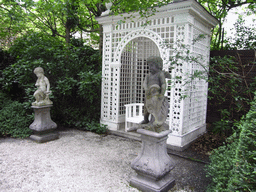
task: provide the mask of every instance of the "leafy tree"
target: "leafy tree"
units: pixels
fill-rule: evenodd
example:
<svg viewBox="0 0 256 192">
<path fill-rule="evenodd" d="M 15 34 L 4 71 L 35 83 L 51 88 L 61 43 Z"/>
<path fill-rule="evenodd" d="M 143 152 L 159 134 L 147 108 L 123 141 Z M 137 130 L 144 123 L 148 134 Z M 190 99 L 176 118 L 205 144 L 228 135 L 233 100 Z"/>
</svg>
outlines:
<svg viewBox="0 0 256 192">
<path fill-rule="evenodd" d="M 41 0 L 37 1 L 29 0 L 22 0 L 18 2 L 13 0 L 3 0 L 0 9 L 5 17 L 5 23 L 3 33 L 1 37 L 5 38 L 8 32 L 13 31 L 12 35 L 22 32 L 27 31 L 27 28 L 34 30 L 39 30 L 48 35 L 55 37 L 57 36 L 65 39 L 67 44 L 76 32 L 85 32 L 89 33 L 100 32 L 101 29 L 95 18 L 101 15 L 102 12 L 106 10 L 105 5 L 106 0 L 88 0 L 84 1 L 74 0 L 60 0 L 56 1 L 48 0 Z M 155 10 L 154 6 L 159 6 L 169 2 L 168 0 L 159 2 L 155 0 L 143 1 L 145 0 L 134 0 L 122 1 L 117 0 L 113 1 L 112 12 L 116 14 L 133 11 L 139 11 L 142 16 L 149 14 L 152 14 L 147 10 Z M 19 22 L 23 25 L 18 27 L 12 25 L 13 18 L 17 18 L 16 26 Z M 20 30 L 13 30 L 18 29 Z"/>
<path fill-rule="evenodd" d="M 64 39 L 68 44 L 72 36 L 77 32 L 85 32 L 91 34 L 102 32 L 101 26 L 99 26 L 95 18 L 101 15 L 102 12 L 106 10 L 105 5 L 110 0 L 88 0 L 84 1 L 76 0 L 60 0 L 56 1 L 48 0 L 41 0 L 37 1 L 29 0 L 23 0 L 19 1 L 11 0 L 2 0 L 0 7 L 0 12 L 3 16 L 1 21 L 2 23 L 1 38 L 5 40 L 8 36 L 9 40 L 19 34 L 24 33 L 30 29 L 37 32 L 38 30 L 54 37 L 59 37 Z M 225 37 L 225 32 L 223 24 L 229 11 L 235 8 L 246 4 L 248 12 L 255 13 L 255 5 L 254 0 L 207 0 L 198 0 L 198 2 L 204 6 L 208 11 L 220 21 L 219 25 L 214 29 L 212 39 L 212 49 L 218 49 L 223 48 L 226 40 Z M 173 2 L 173 0 L 165 0 L 161 1 L 153 0 L 128 0 L 124 1 L 116 0 L 112 0 L 113 5 L 111 9 L 112 13 L 116 15 L 122 13 L 127 12 L 131 13 L 131 19 L 132 17 L 132 13 L 139 12 L 142 17 L 146 18 L 152 14 L 155 14 L 156 8 L 157 7 Z"/>
<path fill-rule="evenodd" d="M 10 47 L 11 42 L 16 39 L 17 34 L 22 34 L 25 30 L 26 32 L 26 24 L 24 12 L 22 8 L 16 3 L 12 1 L 8 1 L 8 3 L 3 3 L 5 2 L 1 1 L 0 6 L 0 13 L 1 17 L 0 24 L 0 46 L 3 47 Z"/>
<path fill-rule="evenodd" d="M 223 24 L 230 10 L 231 10 L 238 7 L 245 6 L 248 14 L 252 13 L 256 14 L 256 5 L 254 0 L 198 0 L 198 2 L 204 6 L 209 12 L 219 20 L 219 24 L 218 25 L 214 30 L 213 32 L 211 45 L 213 50 L 217 50 L 222 49 L 224 48 L 225 40 L 225 29 Z"/>
<path fill-rule="evenodd" d="M 234 25 L 235 33 L 232 37 L 228 38 L 229 43 L 226 44 L 226 49 L 233 49 L 237 50 L 242 49 L 256 49 L 256 26 L 250 25 L 252 26 L 246 26 L 245 23 L 245 18 L 241 15 L 240 15 L 237 21 Z"/>
<path fill-rule="evenodd" d="M 95 16 L 100 16 L 102 7 L 103 11 L 105 9 L 101 6 L 95 6 L 102 1 L 98 0 L 92 1 L 64 0 L 53 1 L 49 0 L 41 0 L 37 1 L 29 0 L 16 1 L 12 0 L 3 0 L 0 6 L 0 10 L 5 19 L 3 28 L 4 28 L 3 32 L 1 35 L 2 38 L 5 38 L 8 32 L 13 31 L 13 35 L 14 34 L 25 32 L 29 29 L 36 31 L 40 31 L 50 36 L 64 38 L 68 44 L 72 37 L 77 31 L 92 32 L 98 31 L 98 26 L 95 20 Z M 96 12 L 91 13 L 92 7 L 96 8 Z M 16 23 L 12 24 L 14 19 L 16 19 Z M 18 28 L 17 23 L 22 24 Z M 96 3 L 94 7 L 91 4 Z M 5 29 L 9 29 L 8 31 Z"/>
</svg>

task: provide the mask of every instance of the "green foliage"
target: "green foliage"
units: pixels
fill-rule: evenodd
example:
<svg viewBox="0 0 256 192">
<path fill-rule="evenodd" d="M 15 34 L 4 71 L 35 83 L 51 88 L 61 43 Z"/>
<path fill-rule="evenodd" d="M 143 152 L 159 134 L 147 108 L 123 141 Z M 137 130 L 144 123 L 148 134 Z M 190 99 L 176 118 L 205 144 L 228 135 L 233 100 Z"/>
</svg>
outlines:
<svg viewBox="0 0 256 192">
<path fill-rule="evenodd" d="M 105 134 L 107 131 L 107 126 L 94 121 L 89 123 L 84 123 L 84 124 L 82 127 L 80 123 L 80 128 L 78 125 L 78 129 L 83 130 L 91 131 L 96 133 L 99 134 Z"/>
<path fill-rule="evenodd" d="M 110 2 L 114 3 L 113 4 L 113 6 L 111 8 L 114 14 L 130 13 L 134 12 L 138 12 L 142 18 L 143 17 L 146 18 L 156 13 L 156 7 L 160 7 L 169 3 L 174 2 L 171 0 L 161 0 L 163 1 L 149 0 L 146 1 L 142 0 L 131 0 L 121 1 L 115 0 Z"/>
<path fill-rule="evenodd" d="M 101 16 L 99 15 L 106 10 L 105 3 L 110 1 L 108 0 L 94 0 L 90 1 L 68 0 L 50 1 L 40 0 L 36 1 L 26 0 L 13 1 L 7 0 L 1 0 L 0 7 L 0 12 L 1 18 L 0 22 L 1 26 L 0 35 L 0 46 L 9 47 L 18 35 L 27 33 L 28 29 L 34 31 L 40 32 L 53 37 L 58 37 L 66 41 L 66 43 L 70 43 L 70 40 L 76 32 L 81 32 L 90 33 L 91 37 L 96 37 L 96 42 L 95 44 L 99 42 L 99 38 L 100 27 L 95 18 Z M 255 0 L 197 0 L 202 5 L 214 16 L 220 21 L 218 26 L 213 31 L 211 47 L 214 50 L 224 49 L 224 44 L 229 42 L 228 41 L 225 36 L 225 32 L 223 24 L 227 15 L 231 9 L 245 5 L 247 13 L 249 9 L 250 12 L 255 13 Z M 138 12 L 146 21 L 148 17 L 157 13 L 156 8 L 173 2 L 173 0 L 163 0 L 159 1 L 155 0 L 128 0 L 124 1 L 116 0 L 112 0 L 111 12 L 116 15 L 126 13 L 131 13 L 127 18 L 123 18 L 120 23 L 125 22 L 126 19 L 133 19 L 133 13 Z M 94 43 L 92 40 L 90 43 Z"/>
<path fill-rule="evenodd" d="M 254 65 L 249 65 L 249 63 L 242 63 L 240 59 L 238 53 L 237 57 L 226 56 L 222 57 L 211 57 L 211 64 L 209 70 L 209 76 L 208 80 L 209 84 L 208 95 L 208 109 L 214 114 L 218 114 L 218 118 L 220 119 L 220 122 L 214 123 L 220 127 L 222 123 L 223 128 L 222 131 L 227 132 L 223 129 L 230 127 L 229 124 L 235 121 L 239 121 L 242 116 L 246 114 L 249 110 L 250 103 L 253 98 L 253 93 L 256 88 L 256 83 L 255 79 L 251 78 L 250 73 L 248 73 Z M 214 128 L 218 129 L 218 126 Z"/>
<path fill-rule="evenodd" d="M 33 132 L 29 129 L 29 125 L 33 122 L 33 115 L 31 115 L 30 111 L 24 109 L 24 108 L 23 104 L 17 101 L 12 101 L 7 99 L 7 96 L 1 93 L 0 94 L 0 101 L 1 99 L 0 108 L 0 135 L 5 136 L 9 136 L 23 138 L 30 136 L 30 135 Z"/>
<path fill-rule="evenodd" d="M 0 78 L 0 84 L 5 92 L 14 100 L 24 103 L 25 108 L 30 108 L 32 102 L 34 101 L 33 94 L 36 89 L 35 85 L 36 77 L 33 72 L 34 68 L 41 66 L 44 67 L 45 75 L 50 81 L 52 93 L 50 97 L 54 104 L 51 111 L 51 115 L 55 122 L 67 126 L 74 126 L 79 122 L 85 122 L 98 121 L 100 114 L 100 99 L 101 68 L 99 52 L 87 46 L 83 46 L 83 43 L 76 40 L 72 41 L 77 46 L 66 46 L 59 40 L 55 38 L 36 33 L 31 33 L 17 40 L 13 46 L 9 50 L 11 55 L 16 59 L 15 63 L 7 67 L 2 71 L 2 75 Z"/>
<path fill-rule="evenodd" d="M 225 49 L 225 44 L 229 43 L 229 41 L 226 36 L 225 25 L 223 25 L 229 12 L 233 9 L 239 7 L 244 6 L 244 8 L 245 12 L 249 13 L 251 12 L 255 14 L 256 6 L 255 1 L 253 0 L 198 0 L 199 3 L 205 7 L 207 11 L 208 11 L 215 17 L 219 20 L 219 24 L 215 27 L 212 34 L 211 45 L 211 50 L 220 50 Z"/>
<path fill-rule="evenodd" d="M 212 126 L 211 130 L 214 134 L 229 135 L 230 133 L 231 131 L 232 133 L 232 122 L 228 121 L 230 120 L 221 119 L 220 121 L 216 121 L 212 123 L 211 128 Z"/>
<path fill-rule="evenodd" d="M 0 9 L 1 17 L 3 14 L 2 22 L 4 30 L 1 30 L 0 35 L 3 39 L 7 40 L 12 41 L 13 37 L 18 35 L 26 33 L 29 29 L 35 32 L 35 31 L 43 33 L 48 36 L 57 37 L 61 38 L 68 43 L 73 35 L 78 31 L 91 32 L 97 31 L 98 25 L 95 19 L 95 16 L 100 16 L 102 10 L 98 10 L 96 5 L 99 3 L 102 3 L 101 0 L 97 0 L 88 2 L 87 1 L 69 0 L 50 1 L 40 0 L 36 1 L 26 0 L 15 1 L 3 0 L 0 5 Z M 92 4 L 94 6 L 89 6 Z"/>
<path fill-rule="evenodd" d="M 239 122 L 238 127 L 239 132 L 236 133 L 227 140 L 228 144 L 220 147 L 214 151 L 210 157 L 211 163 L 207 167 L 207 175 L 211 177 L 212 183 L 208 187 L 208 192 L 223 191 L 223 192 L 238 191 L 251 191 L 255 190 L 256 186 L 256 133 L 255 129 L 256 123 L 256 97 L 253 102 L 250 110 L 243 119 Z"/>
<path fill-rule="evenodd" d="M 96 73 L 92 71 L 87 71 L 89 72 L 80 72 L 78 75 L 80 80 L 78 83 L 79 87 L 78 88 L 78 94 L 86 100 L 92 104 L 93 104 L 94 98 L 98 98 L 100 93 L 99 91 L 94 92 L 90 90 L 95 90 L 95 86 L 98 87 L 102 86 L 101 85 L 101 72 Z M 91 94 L 88 94 L 89 93 Z"/>
<path fill-rule="evenodd" d="M 17 34 L 21 33 L 21 32 L 26 30 L 26 20 L 24 17 L 24 11 L 15 1 L 5 0 L 1 0 L 0 5 L 0 13 L 1 17 L 0 24 L 1 28 L 0 33 L 0 47 L 6 48 L 10 47 L 12 42 L 17 36 Z"/>
<path fill-rule="evenodd" d="M 208 89 L 208 111 L 217 121 L 212 124 L 211 128 L 214 133 L 219 133 L 224 136 L 224 135 L 228 136 L 233 133 L 232 127 L 234 123 L 240 120 L 240 118 L 248 112 L 250 107 L 250 103 L 253 98 L 253 93 L 256 88 L 256 79 L 252 77 L 252 73 L 250 73 L 255 65 L 255 61 L 243 63 L 239 54 L 239 52 L 237 52 L 236 56 L 212 57 L 209 67 L 203 56 L 199 54 L 195 54 L 190 51 L 190 45 L 185 45 L 182 41 L 174 44 L 166 42 L 162 44 L 163 47 L 167 47 L 173 49 L 173 55 L 170 59 L 170 65 L 169 72 L 178 66 L 182 66 L 191 63 L 198 66 L 198 68 L 191 71 L 185 70 L 175 71 L 169 81 L 169 85 L 173 87 L 180 83 L 183 89 L 180 89 L 181 99 L 184 99 L 190 96 L 190 92 L 186 90 L 196 90 L 197 88 L 193 82 L 203 80 L 208 81 L 209 84 Z M 200 35 L 192 41 L 196 44 L 205 38 L 204 35 Z M 207 121 L 211 123 L 213 121 Z"/>
<path fill-rule="evenodd" d="M 10 65 L 14 62 L 13 59 L 7 51 L 0 48 L 0 74 L 2 70 L 6 67 Z"/>
<path fill-rule="evenodd" d="M 50 1 L 40 0 L 36 1 L 26 0 L 12 1 L 6 0 L 2 0 L 0 6 L 0 13 L 2 17 L 1 21 L 4 30 L 0 30 L 0 41 L 8 39 L 7 43 L 11 42 L 14 36 L 21 33 L 26 33 L 28 29 L 41 32 L 49 36 L 62 38 L 66 43 L 70 43 L 71 37 L 77 32 L 82 32 L 91 33 L 93 38 L 99 40 L 99 38 L 95 38 L 98 34 L 100 30 L 99 26 L 95 18 L 100 16 L 102 12 L 106 11 L 105 3 L 110 1 L 108 0 L 94 0 L 90 1 L 68 0 Z M 117 14 L 128 12 L 136 11 L 143 17 L 148 17 L 156 12 L 155 7 L 166 4 L 172 0 L 157 1 L 153 0 L 144 1 L 138 0 L 133 0 L 119 1 L 113 0 L 112 13 Z"/>
<path fill-rule="evenodd" d="M 200 54 L 195 54 L 191 51 L 190 46 L 192 45 L 187 45 L 182 42 L 183 41 L 178 41 L 173 46 L 173 42 L 165 42 L 161 45 L 165 48 L 168 48 L 172 50 L 174 55 L 169 58 L 170 63 L 169 72 L 170 72 L 178 66 L 183 66 L 188 64 L 192 64 L 198 66 L 197 69 L 193 69 L 193 71 L 189 71 L 189 66 L 187 69 L 183 70 L 175 69 L 178 71 L 175 71 L 169 79 L 168 83 L 171 87 L 175 87 L 177 84 L 181 84 L 182 88 L 182 90 L 180 94 L 180 99 L 185 99 L 185 98 L 190 96 L 190 92 L 187 90 L 195 89 L 196 91 L 197 87 L 196 88 L 194 84 L 194 81 L 203 80 L 207 81 L 208 71 L 208 69 L 207 62 L 205 62 L 204 57 Z M 193 40 L 193 44 L 201 41 L 206 37 L 202 34 L 201 34 Z"/>
<path fill-rule="evenodd" d="M 239 128 L 241 131 L 237 146 L 235 152 L 235 157 L 233 169 L 231 174 L 234 176 L 229 181 L 228 187 L 230 191 L 251 191 L 256 189 L 256 128 L 255 130 L 256 124 L 256 103 L 255 99 L 250 110 L 239 126 Z"/>
<path fill-rule="evenodd" d="M 240 50 L 256 49 L 256 25 L 246 26 L 245 22 L 245 18 L 241 16 L 239 16 L 239 17 L 235 24 L 234 23 L 235 34 L 232 35 L 232 37 L 227 38 L 228 42 L 225 48 L 226 49 L 233 50 L 231 49 Z"/>
<path fill-rule="evenodd" d="M 235 148 L 237 144 L 237 142 L 233 142 L 226 145 L 222 146 L 217 149 L 213 150 L 213 152 L 210 156 L 210 162 L 211 162 L 207 167 L 206 165 L 207 171 L 207 177 L 211 177 L 212 181 L 212 182 L 208 187 L 207 192 L 214 192 L 219 191 L 224 192 L 228 192 L 227 188 L 228 184 L 228 182 L 231 176 L 231 172 L 233 168 L 234 162 L 235 152 Z"/>
</svg>

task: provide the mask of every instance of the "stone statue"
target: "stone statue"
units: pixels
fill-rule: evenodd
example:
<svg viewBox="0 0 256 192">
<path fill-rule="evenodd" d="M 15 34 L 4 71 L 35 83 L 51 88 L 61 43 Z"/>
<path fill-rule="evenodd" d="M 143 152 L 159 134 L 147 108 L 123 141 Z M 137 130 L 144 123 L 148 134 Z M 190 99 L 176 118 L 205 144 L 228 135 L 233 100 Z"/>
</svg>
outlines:
<svg viewBox="0 0 256 192">
<path fill-rule="evenodd" d="M 105 3 L 105 5 L 107 9 L 106 11 L 102 12 L 101 16 L 104 16 L 109 15 L 111 10 L 110 10 L 112 6 L 112 2 L 110 1 L 109 3 Z"/>
<path fill-rule="evenodd" d="M 42 67 L 38 67 L 34 69 L 34 72 L 38 79 L 37 80 L 35 85 L 37 88 L 37 89 L 34 94 L 36 101 L 31 104 L 34 106 L 40 106 L 47 105 L 51 105 L 53 104 L 51 100 L 50 102 L 49 95 L 51 93 L 50 88 L 50 84 L 48 78 L 44 76 L 44 71 Z"/>
<path fill-rule="evenodd" d="M 144 119 L 138 127 L 134 127 L 129 129 L 128 131 L 134 131 L 138 129 L 144 129 L 152 131 L 159 132 L 166 130 L 168 130 L 168 126 L 165 123 L 168 113 L 169 105 L 167 97 L 164 96 L 166 89 L 166 82 L 165 78 L 169 78 L 171 77 L 169 73 L 165 71 L 161 70 L 163 69 L 163 61 L 160 57 L 152 56 L 147 59 L 147 62 L 149 66 L 150 73 L 146 76 L 144 81 L 143 86 L 145 90 L 144 113 Z M 149 117 L 151 113 L 151 120 L 149 120 Z"/>
<path fill-rule="evenodd" d="M 170 132 L 169 127 L 165 122 L 168 114 L 169 105 L 168 98 L 164 96 L 166 89 L 166 78 L 171 78 L 171 75 L 167 72 L 163 71 L 163 60 L 159 57 L 149 57 L 147 60 L 150 73 L 145 78 L 143 85 L 145 90 L 144 111 L 144 119 L 139 126 L 130 128 L 128 131 L 136 131 L 141 134 L 142 148 L 141 153 L 131 162 L 131 167 L 136 171 L 137 175 L 131 178 L 130 185 L 137 188 L 142 191 L 167 191 L 175 185 L 175 180 L 169 172 L 174 168 L 174 164 L 167 152 L 166 141 Z"/>
</svg>

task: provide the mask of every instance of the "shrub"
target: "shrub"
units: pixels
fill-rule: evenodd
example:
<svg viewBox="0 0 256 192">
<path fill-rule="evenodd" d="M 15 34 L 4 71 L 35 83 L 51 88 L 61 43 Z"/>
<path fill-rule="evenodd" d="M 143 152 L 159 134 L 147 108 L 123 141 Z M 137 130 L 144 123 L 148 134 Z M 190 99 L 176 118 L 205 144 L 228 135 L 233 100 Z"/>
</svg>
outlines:
<svg viewBox="0 0 256 192">
<path fill-rule="evenodd" d="M 86 123 L 82 126 L 78 126 L 80 130 L 85 130 L 94 132 L 98 134 L 105 134 L 107 131 L 107 126 L 105 125 L 103 125 L 97 122 L 89 122 L 91 123 Z"/>
<path fill-rule="evenodd" d="M 19 101 L 13 101 L 5 99 L 4 98 L 4 103 L 1 103 L 0 118 L 0 134 L 3 136 L 9 136 L 23 138 L 30 136 L 30 135 L 33 132 L 29 129 L 29 125 L 33 122 L 33 116 L 29 112 L 25 110 L 23 104 L 18 102 Z M 0 97 L 3 97 L 3 94 L 0 94 L 1 96 Z"/>
<path fill-rule="evenodd" d="M 207 177 L 211 177 L 212 181 L 207 190 L 209 192 L 214 192 L 218 191 L 225 192 L 227 191 L 228 182 L 231 176 L 230 174 L 233 168 L 234 162 L 235 152 L 235 148 L 237 144 L 237 142 L 233 142 L 222 146 L 217 149 L 213 150 L 213 152 L 210 156 L 210 162 L 211 162 L 207 167 L 206 165 L 207 173 Z"/>
<path fill-rule="evenodd" d="M 255 131 L 256 123 L 256 99 L 255 97 L 250 110 L 243 119 L 239 122 L 238 127 L 239 133 L 235 134 L 228 139 L 229 143 L 216 149 L 210 157 L 211 163 L 207 167 L 207 175 L 212 178 L 212 183 L 208 187 L 208 192 L 215 191 L 233 191 L 253 191 L 256 187 L 256 129 Z"/>
<path fill-rule="evenodd" d="M 2 50 L 0 47 L 0 71 L 1 71 L 6 67 L 10 65 L 14 62 L 14 60 L 6 50 Z"/>
<path fill-rule="evenodd" d="M 93 121 L 98 121 L 100 117 L 101 87 L 101 67 L 99 51 L 95 50 L 88 46 L 83 46 L 83 42 L 73 41 L 76 46 L 67 46 L 56 38 L 45 36 L 37 33 L 33 33 L 16 40 L 14 44 L 9 51 L 12 57 L 16 59 L 15 63 L 9 66 L 4 69 L 0 78 L 0 85 L 3 89 L 12 99 L 23 103 L 26 108 L 30 108 L 32 102 L 34 101 L 33 94 L 36 89 L 35 85 L 36 77 L 33 72 L 34 68 L 41 66 L 44 68 L 45 76 L 50 80 L 52 95 L 51 93 L 50 98 L 53 102 L 53 107 L 51 110 L 52 119 L 58 124 L 66 126 L 76 126 L 81 127 Z"/>
<path fill-rule="evenodd" d="M 251 191 L 256 189 L 256 128 L 255 130 L 256 124 L 256 103 L 254 99 L 254 102 L 250 110 L 247 114 L 245 118 L 241 123 L 239 127 L 241 130 L 240 136 L 238 142 L 238 144 L 235 151 L 235 158 L 232 172 L 231 173 L 233 176 L 231 180 L 229 180 L 229 184 L 228 187 L 229 191 Z"/>
</svg>

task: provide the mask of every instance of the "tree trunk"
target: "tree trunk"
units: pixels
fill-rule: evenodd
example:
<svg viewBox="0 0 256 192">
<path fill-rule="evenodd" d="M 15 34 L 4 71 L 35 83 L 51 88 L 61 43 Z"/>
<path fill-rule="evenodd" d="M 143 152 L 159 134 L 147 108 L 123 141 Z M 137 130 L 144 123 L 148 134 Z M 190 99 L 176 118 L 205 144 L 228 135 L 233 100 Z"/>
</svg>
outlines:
<svg viewBox="0 0 256 192">
<path fill-rule="evenodd" d="M 223 24 L 219 23 L 219 33 L 217 45 L 216 48 L 217 46 L 219 50 L 221 42 L 222 32 L 222 25 Z"/>
<path fill-rule="evenodd" d="M 221 37 L 222 35 L 221 40 L 221 50 L 223 50 L 224 44 L 224 27 L 222 30 Z"/>
<path fill-rule="evenodd" d="M 102 25 L 98 25 L 100 26 L 99 29 L 99 33 L 100 37 L 99 46 L 100 55 L 102 56 L 103 46 L 103 29 Z"/>
<path fill-rule="evenodd" d="M 66 22 L 66 35 L 65 40 L 66 38 L 66 44 L 68 45 L 70 42 L 70 30 L 69 25 L 68 27 Z"/>
</svg>

